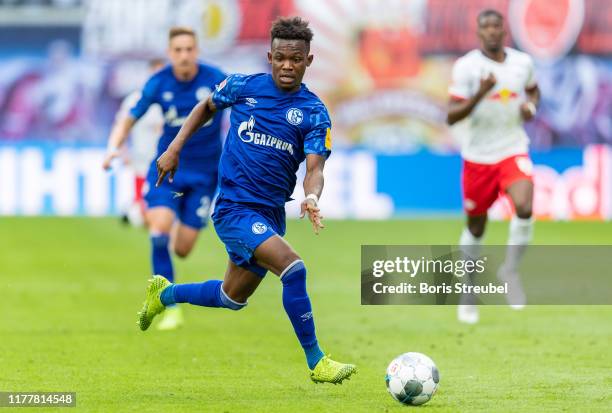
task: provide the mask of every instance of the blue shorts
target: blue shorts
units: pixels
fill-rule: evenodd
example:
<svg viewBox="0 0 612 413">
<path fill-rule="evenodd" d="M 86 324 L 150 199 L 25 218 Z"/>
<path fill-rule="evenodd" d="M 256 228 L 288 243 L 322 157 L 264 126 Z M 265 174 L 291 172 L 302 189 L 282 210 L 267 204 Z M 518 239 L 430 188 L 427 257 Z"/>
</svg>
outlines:
<svg viewBox="0 0 612 413">
<path fill-rule="evenodd" d="M 226 247 L 230 260 L 237 265 L 255 273 L 261 277 L 265 276 L 267 270 L 256 264 L 253 255 L 256 248 L 265 241 L 276 234 L 283 236 L 286 230 L 285 213 L 284 207 L 275 208 L 258 206 L 234 202 L 224 198 L 221 193 L 217 200 L 214 213 L 212 217 L 217 234 Z"/>
<path fill-rule="evenodd" d="M 203 173 L 179 169 L 174 178 L 173 183 L 169 183 L 167 176 L 159 187 L 154 187 L 157 180 L 157 169 L 154 161 L 148 171 L 144 199 L 148 208 L 165 207 L 172 209 L 181 223 L 198 230 L 207 225 L 211 204 L 215 194 L 217 185 L 217 173 Z"/>
</svg>

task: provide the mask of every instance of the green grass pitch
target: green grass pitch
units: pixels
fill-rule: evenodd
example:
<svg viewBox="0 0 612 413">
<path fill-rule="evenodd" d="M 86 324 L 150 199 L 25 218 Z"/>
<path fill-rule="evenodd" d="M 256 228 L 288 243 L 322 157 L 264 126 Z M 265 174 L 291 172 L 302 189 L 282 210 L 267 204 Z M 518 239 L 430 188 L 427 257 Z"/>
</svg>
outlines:
<svg viewBox="0 0 612 413">
<path fill-rule="evenodd" d="M 281 305 L 281 283 L 270 273 L 242 312 L 184 306 L 187 324 L 177 332 L 139 331 L 135 323 L 149 271 L 148 240 L 145 231 L 121 227 L 115 219 L 1 218 L 0 223 L 0 391 L 77 391 L 77 412 L 395 412 L 418 409 L 428 412 L 611 412 L 612 306 L 532 306 L 519 313 L 502 306 L 481 308 L 481 323 L 473 327 L 457 324 L 454 307 L 360 306 L 360 244 L 456 244 L 462 225 L 461 220 L 420 220 L 375 222 L 329 221 L 321 236 L 315 236 L 307 222 L 289 221 L 287 238 L 307 263 L 318 336 L 324 350 L 340 360 L 357 363 L 360 372 L 350 381 L 340 386 L 313 384 L 309 379 L 304 357 Z M 405 407 L 396 402 L 385 392 L 384 371 L 391 358 L 408 350 L 422 352 L 433 358 L 441 372 L 440 388 L 432 401 L 421 407 Z M 204 232 L 190 259 L 176 263 L 179 282 L 222 277 L 228 257 L 212 229 Z M 612 244 L 612 223 L 540 223 L 536 227 L 536 244 Z M 487 243 L 505 243 L 507 223 L 492 223 L 488 232 Z"/>
</svg>

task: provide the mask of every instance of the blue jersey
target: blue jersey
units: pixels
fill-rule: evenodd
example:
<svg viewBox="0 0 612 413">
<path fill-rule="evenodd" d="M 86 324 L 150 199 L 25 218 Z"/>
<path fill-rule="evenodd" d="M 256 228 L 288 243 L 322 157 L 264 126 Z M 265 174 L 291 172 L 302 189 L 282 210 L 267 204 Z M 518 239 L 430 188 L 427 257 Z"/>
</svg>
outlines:
<svg viewBox="0 0 612 413">
<path fill-rule="evenodd" d="M 131 116 L 137 119 L 144 115 L 151 104 L 157 103 L 161 106 L 165 118 L 163 133 L 158 143 L 158 157 L 165 151 L 178 132 L 190 112 L 199 101 L 207 98 L 219 83 L 225 78 L 225 74 L 215 67 L 199 63 L 197 75 L 191 81 L 180 81 L 174 75 L 171 66 L 167 66 L 156 73 L 147 81 L 143 89 L 140 99 L 130 112 Z M 181 152 L 179 161 L 180 169 L 208 173 L 216 173 L 221 150 L 220 128 L 221 124 L 221 112 L 219 112 L 205 125 L 197 131 L 185 145 Z"/>
<path fill-rule="evenodd" d="M 286 92 L 277 88 L 270 74 L 257 74 L 252 76 L 232 75 L 222 82 L 213 94 L 213 100 L 217 108 L 221 109 L 232 106 L 231 123 L 219 165 L 219 184 L 221 196 L 232 201 L 274 207 L 281 207 L 289 200 L 296 183 L 296 173 L 300 164 L 305 158 L 306 154 L 317 154 L 327 158 L 331 150 L 331 123 L 327 109 L 318 97 L 302 84 L 298 92 Z"/>
</svg>

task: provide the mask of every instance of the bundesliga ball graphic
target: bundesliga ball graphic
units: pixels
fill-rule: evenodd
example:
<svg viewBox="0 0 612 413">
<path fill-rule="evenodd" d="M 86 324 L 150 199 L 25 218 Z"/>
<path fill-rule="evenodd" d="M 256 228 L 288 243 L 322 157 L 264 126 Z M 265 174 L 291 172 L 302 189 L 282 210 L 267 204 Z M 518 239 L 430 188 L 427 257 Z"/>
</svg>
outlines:
<svg viewBox="0 0 612 413">
<path fill-rule="evenodd" d="M 437 368 L 433 361 L 424 354 L 413 352 L 409 352 L 396 357 L 388 366 L 385 379 L 388 390 L 392 397 L 403 404 L 412 405 L 420 405 L 429 401 L 433 396 L 437 389 L 439 381 L 439 373 Z"/>
</svg>

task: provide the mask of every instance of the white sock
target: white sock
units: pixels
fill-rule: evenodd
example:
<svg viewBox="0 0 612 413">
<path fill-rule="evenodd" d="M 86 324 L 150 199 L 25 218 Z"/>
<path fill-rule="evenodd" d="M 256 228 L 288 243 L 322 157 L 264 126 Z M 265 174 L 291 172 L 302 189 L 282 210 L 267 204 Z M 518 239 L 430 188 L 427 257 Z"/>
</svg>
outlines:
<svg viewBox="0 0 612 413">
<path fill-rule="evenodd" d="M 459 241 L 461 251 L 465 259 L 475 260 L 479 258 L 481 253 L 483 237 L 477 238 L 470 232 L 468 228 L 464 228 Z M 464 294 L 466 293 L 460 295 L 459 305 L 466 305 L 473 306 L 477 304 L 477 300 L 474 294 Z M 463 282 L 467 285 L 473 285 L 474 281 L 472 278 L 472 274 L 467 274 L 469 275 L 463 278 Z"/>
<path fill-rule="evenodd" d="M 459 241 L 463 254 L 472 259 L 476 259 L 480 256 L 483 237 L 477 238 L 470 232 L 468 228 L 464 228 Z"/>
<path fill-rule="evenodd" d="M 505 264 L 506 269 L 512 272 L 516 272 L 528 245 L 531 241 L 533 236 L 533 218 L 520 218 L 515 215 L 511 218 L 510 226 Z"/>
</svg>

